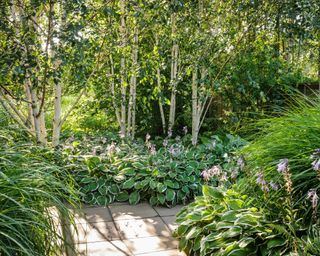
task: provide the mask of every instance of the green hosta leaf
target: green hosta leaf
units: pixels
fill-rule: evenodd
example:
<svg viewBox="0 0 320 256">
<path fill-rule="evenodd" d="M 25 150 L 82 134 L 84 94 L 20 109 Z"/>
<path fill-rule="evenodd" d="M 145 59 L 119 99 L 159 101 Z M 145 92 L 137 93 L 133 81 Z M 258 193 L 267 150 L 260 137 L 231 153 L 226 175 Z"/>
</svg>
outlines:
<svg viewBox="0 0 320 256">
<path fill-rule="evenodd" d="M 242 232 L 242 228 L 238 226 L 234 226 L 232 227 L 226 231 L 222 233 L 222 237 L 225 238 L 230 238 L 240 235 Z"/>
<path fill-rule="evenodd" d="M 86 166 L 87 164 L 88 169 L 92 170 L 94 168 L 98 165 L 100 164 L 100 158 L 96 156 L 88 158 L 85 160 Z"/>
<path fill-rule="evenodd" d="M 103 178 L 99 178 L 97 182 L 99 187 L 105 185 L 106 184 L 106 180 Z"/>
<path fill-rule="evenodd" d="M 172 188 L 174 188 L 175 187 L 174 182 L 173 182 L 170 180 L 165 180 L 164 183 L 167 187 Z"/>
<path fill-rule="evenodd" d="M 232 210 L 228 211 L 224 213 L 223 214 L 221 217 L 221 219 L 222 221 L 233 222 L 237 219 L 237 215 L 239 212 L 237 211 Z"/>
<path fill-rule="evenodd" d="M 186 235 L 186 239 L 188 240 L 194 238 L 199 235 L 202 231 L 203 230 L 199 227 L 196 227 L 196 226 L 192 228 Z"/>
<path fill-rule="evenodd" d="M 242 238 L 239 242 L 239 247 L 242 248 L 246 247 L 246 246 L 255 241 L 255 239 L 250 237 L 246 237 Z"/>
<path fill-rule="evenodd" d="M 86 184 L 90 183 L 94 181 L 92 178 L 86 177 L 82 179 L 81 180 L 80 182 L 84 184 Z"/>
<path fill-rule="evenodd" d="M 108 191 L 108 190 L 105 184 L 101 186 L 100 186 L 98 190 L 101 195 L 103 196 L 107 195 Z"/>
<path fill-rule="evenodd" d="M 179 225 L 177 229 L 175 230 L 175 234 L 178 234 L 176 235 L 181 236 L 185 234 L 189 227 L 190 226 L 184 225 Z"/>
<path fill-rule="evenodd" d="M 134 176 L 136 173 L 137 172 L 133 169 L 129 167 L 123 169 L 122 168 L 121 173 L 127 176 Z"/>
<path fill-rule="evenodd" d="M 95 182 L 91 182 L 93 183 L 90 183 L 83 187 L 82 189 L 85 193 L 90 192 L 92 192 L 98 189 L 98 184 Z"/>
<path fill-rule="evenodd" d="M 126 181 L 122 184 L 122 188 L 125 189 L 129 189 L 133 187 L 135 183 L 135 180 L 132 178 L 130 178 L 130 179 Z"/>
<path fill-rule="evenodd" d="M 164 194 L 157 194 L 157 198 L 159 203 L 162 205 L 164 204 L 166 199 L 165 198 Z"/>
<path fill-rule="evenodd" d="M 122 182 L 126 179 L 125 175 L 121 174 L 119 174 L 115 176 L 114 179 L 116 182 Z"/>
<path fill-rule="evenodd" d="M 170 189 L 167 189 L 166 194 L 166 200 L 169 201 L 173 201 L 175 197 L 175 194 L 174 190 Z"/>
<path fill-rule="evenodd" d="M 231 252 L 226 255 L 228 256 L 248 256 L 252 250 L 248 250 L 244 248 L 239 248 L 241 249 L 236 249 L 231 251 Z"/>
<path fill-rule="evenodd" d="M 179 242 L 179 250 L 181 251 L 185 250 L 188 244 L 188 240 L 186 238 L 182 237 Z"/>
<path fill-rule="evenodd" d="M 216 228 L 217 230 L 226 229 L 232 228 L 234 225 L 234 223 L 232 222 L 219 221 L 216 225 Z"/>
<path fill-rule="evenodd" d="M 133 165 L 132 166 L 137 169 L 144 169 L 146 166 L 143 164 L 139 162 L 135 162 L 131 164 Z"/>
<path fill-rule="evenodd" d="M 195 250 L 195 252 L 199 250 L 201 246 L 201 243 L 202 237 L 201 233 L 194 239 L 193 248 L 192 248 L 194 252 Z"/>
<path fill-rule="evenodd" d="M 150 180 L 149 185 L 151 189 L 156 189 L 157 187 L 157 182 L 153 180 Z"/>
<path fill-rule="evenodd" d="M 116 195 L 116 197 L 115 197 L 117 201 L 122 202 L 127 201 L 129 198 L 129 196 L 127 192 L 125 191 L 123 191 Z"/>
<path fill-rule="evenodd" d="M 140 200 L 140 195 L 138 191 L 134 191 L 134 192 L 130 194 L 129 199 L 129 203 L 132 204 L 137 204 Z"/>
<path fill-rule="evenodd" d="M 270 239 L 267 243 L 267 246 L 268 250 L 272 248 L 273 248 L 285 245 L 287 241 L 285 239 L 278 237 L 279 238 L 275 238 L 271 240 Z"/>
<path fill-rule="evenodd" d="M 157 197 L 153 196 L 151 196 L 149 200 L 150 204 L 152 205 L 156 205 L 158 201 Z"/>
<path fill-rule="evenodd" d="M 109 200 L 107 196 L 98 196 L 96 199 L 97 204 L 101 206 L 106 206 L 108 204 Z"/>
<path fill-rule="evenodd" d="M 238 199 L 230 199 L 229 201 L 228 199 L 228 203 L 227 201 L 229 207 L 231 208 L 229 209 L 235 210 L 242 209 L 244 204 L 244 202 L 242 200 Z"/>
<path fill-rule="evenodd" d="M 157 191 L 160 193 L 162 193 L 166 191 L 167 187 L 165 184 L 159 183 L 157 185 Z"/>
<path fill-rule="evenodd" d="M 182 191 L 186 193 L 187 195 L 190 191 L 188 187 L 189 186 L 183 186 L 182 189 Z"/>
<path fill-rule="evenodd" d="M 88 204 L 93 203 L 95 200 L 94 195 L 91 193 L 87 194 L 86 194 L 84 198 L 84 202 Z"/>
<path fill-rule="evenodd" d="M 210 186 L 204 185 L 202 188 L 203 195 L 205 196 L 209 196 L 214 198 L 215 199 L 216 199 L 220 200 L 224 198 L 224 194 L 219 190 L 220 189 L 216 187 L 212 187 Z"/>
<path fill-rule="evenodd" d="M 168 174 L 170 178 L 175 178 L 176 176 L 176 172 L 174 172 L 170 171 Z"/>
<path fill-rule="evenodd" d="M 120 192 L 120 188 L 117 186 L 119 185 L 113 184 L 112 185 L 108 187 L 108 191 L 112 194 L 116 195 L 117 194 Z"/>
<path fill-rule="evenodd" d="M 177 198 L 180 200 L 184 200 L 186 197 L 186 193 L 180 190 L 177 192 Z"/>
<path fill-rule="evenodd" d="M 199 163 L 196 161 L 190 161 L 188 162 L 188 166 L 189 166 L 193 169 L 197 169 L 199 167 Z"/>
<path fill-rule="evenodd" d="M 242 225 L 257 226 L 259 224 L 257 216 L 255 216 L 251 214 L 244 214 L 246 215 L 241 215 L 235 222 L 234 224 L 237 225 Z"/>
<path fill-rule="evenodd" d="M 134 188 L 138 190 L 142 189 L 144 187 L 142 182 L 140 181 L 139 181 L 135 183 Z"/>
<path fill-rule="evenodd" d="M 171 170 L 175 170 L 178 166 L 178 163 L 176 161 L 172 161 L 170 164 L 170 168 Z"/>
</svg>

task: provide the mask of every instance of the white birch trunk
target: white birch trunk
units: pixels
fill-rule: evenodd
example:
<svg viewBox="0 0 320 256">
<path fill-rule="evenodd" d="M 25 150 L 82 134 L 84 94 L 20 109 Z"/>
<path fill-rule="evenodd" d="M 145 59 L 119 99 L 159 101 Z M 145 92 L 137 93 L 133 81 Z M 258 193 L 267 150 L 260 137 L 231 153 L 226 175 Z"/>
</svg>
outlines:
<svg viewBox="0 0 320 256">
<path fill-rule="evenodd" d="M 163 132 L 165 135 L 166 129 L 166 124 L 164 112 L 161 96 L 159 99 L 159 106 L 161 118 L 162 124 Z M 157 71 L 157 84 L 159 89 L 159 93 L 160 92 L 162 88 L 161 87 L 161 76 L 160 69 L 158 66 Z"/>
<path fill-rule="evenodd" d="M 54 112 L 53 125 L 52 144 L 53 147 L 57 147 L 58 146 L 60 142 L 61 122 L 61 106 L 62 90 L 60 82 L 59 82 L 55 84 L 54 93 L 55 91 L 54 106 Z"/>
<path fill-rule="evenodd" d="M 173 130 L 174 120 L 175 122 L 176 102 L 176 97 L 177 77 L 177 71 L 178 57 L 179 47 L 177 43 L 175 38 L 176 36 L 176 13 L 171 14 L 172 31 L 173 41 L 172 51 L 171 56 L 172 54 L 171 65 L 171 79 L 170 83 L 172 88 L 171 95 L 170 108 L 169 117 L 168 128 L 168 132 Z"/>
<path fill-rule="evenodd" d="M 38 108 L 38 102 L 36 90 L 35 88 L 31 88 L 31 92 L 32 106 L 32 112 L 34 125 L 36 138 L 37 142 L 42 143 L 44 142 L 42 141 L 41 141 L 43 137 L 41 136 L 40 123 L 40 119 L 38 116 L 39 111 Z"/>
<path fill-rule="evenodd" d="M 120 32 L 121 40 L 121 48 L 122 52 L 121 53 L 122 55 L 120 63 L 120 67 L 121 97 L 121 109 L 120 130 L 120 136 L 125 138 L 126 134 L 126 90 L 127 85 L 126 80 L 126 69 L 125 50 L 127 44 L 126 31 L 125 16 L 126 10 L 126 0 L 121 0 L 120 2 L 121 16 Z"/>
<path fill-rule="evenodd" d="M 111 90 L 112 98 L 112 102 L 115 112 L 117 121 L 119 126 L 121 126 L 121 122 L 120 111 L 118 105 L 116 103 L 115 87 L 115 83 L 114 76 L 115 78 L 114 71 L 114 65 L 112 55 L 110 55 L 110 80 Z"/>
<path fill-rule="evenodd" d="M 192 76 L 192 144 L 195 145 L 197 144 L 198 136 L 199 120 L 199 116 L 198 116 L 200 111 L 198 111 L 198 87 L 197 74 L 198 70 L 196 65 L 194 65 Z"/>
<path fill-rule="evenodd" d="M 132 59 L 132 75 L 130 81 L 130 93 L 128 111 L 127 135 L 132 137 L 133 138 L 134 138 L 135 130 L 135 124 L 136 98 L 137 75 L 137 74 L 139 70 L 138 61 L 138 28 L 136 23 L 135 21 L 134 36 L 133 42 Z"/>
<path fill-rule="evenodd" d="M 160 96 L 158 101 L 159 105 L 160 114 L 162 123 L 163 133 L 164 135 L 166 132 L 166 122 L 164 112 L 162 101 L 162 97 Z M 160 92 L 162 91 L 161 84 L 161 78 L 160 63 L 160 59 L 157 61 L 159 61 L 157 69 L 157 81 L 158 91 Z M 157 33 L 155 37 L 156 42 L 156 46 L 159 47 L 159 41 Z M 159 52 L 158 50 L 158 54 L 159 56 Z"/>
</svg>

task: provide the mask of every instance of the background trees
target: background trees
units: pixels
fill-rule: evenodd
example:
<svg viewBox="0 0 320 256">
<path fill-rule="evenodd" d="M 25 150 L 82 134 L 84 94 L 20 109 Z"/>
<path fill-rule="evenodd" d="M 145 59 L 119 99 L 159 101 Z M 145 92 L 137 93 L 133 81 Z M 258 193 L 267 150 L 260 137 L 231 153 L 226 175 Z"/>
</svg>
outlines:
<svg viewBox="0 0 320 256">
<path fill-rule="evenodd" d="M 119 128 L 122 137 L 134 137 L 136 133 L 150 132 L 155 134 L 172 133 L 178 134 L 183 126 L 191 127 L 193 135 L 193 144 L 197 143 L 199 130 L 213 130 L 221 128 L 221 124 L 233 127 L 249 116 L 266 111 L 273 111 L 283 104 L 286 93 L 290 93 L 297 84 L 317 79 L 319 72 L 319 4 L 315 1 L 293 1 L 284 3 L 277 1 L 173 1 L 69 1 L 57 0 L 43 1 L 14 0 L 1 2 L 1 59 L 0 98 L 2 106 L 13 119 L 40 143 L 46 144 L 49 139 L 53 146 L 58 145 L 62 126 L 78 126 L 83 129 L 84 120 L 97 118 L 93 126 Z M 67 124 L 65 122 L 71 113 L 75 113 Z"/>
</svg>

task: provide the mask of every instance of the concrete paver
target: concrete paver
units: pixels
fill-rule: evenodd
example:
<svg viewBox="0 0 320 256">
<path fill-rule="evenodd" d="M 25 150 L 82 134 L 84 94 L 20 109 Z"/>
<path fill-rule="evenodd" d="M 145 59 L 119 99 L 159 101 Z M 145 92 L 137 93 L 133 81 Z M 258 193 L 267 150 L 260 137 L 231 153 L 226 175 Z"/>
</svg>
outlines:
<svg viewBox="0 0 320 256">
<path fill-rule="evenodd" d="M 156 217 L 159 215 L 158 214 L 149 204 L 145 203 L 140 203 L 142 204 L 134 205 L 110 205 L 109 208 L 112 214 L 112 216 L 115 220 L 136 219 L 151 217 Z"/>
<path fill-rule="evenodd" d="M 120 233 L 121 238 L 123 239 L 138 238 L 156 236 L 164 236 L 169 237 L 171 236 L 170 231 L 166 225 L 165 225 L 160 217 L 157 217 L 153 218 L 138 219 L 128 220 L 123 220 L 115 221 L 116 226 Z"/>
<path fill-rule="evenodd" d="M 131 205 L 122 203 L 120 204 L 115 203 L 107 207 L 87 207 L 77 211 L 76 225 L 78 229 L 77 235 L 71 227 L 74 242 L 78 251 L 77 255 L 84 256 L 173 256 L 184 256 L 185 254 L 178 251 L 178 241 L 172 237 L 172 232 L 176 227 L 175 216 L 182 206 L 177 206 L 171 209 L 160 207 L 153 207 L 146 203 L 141 203 L 137 205 Z"/>
</svg>

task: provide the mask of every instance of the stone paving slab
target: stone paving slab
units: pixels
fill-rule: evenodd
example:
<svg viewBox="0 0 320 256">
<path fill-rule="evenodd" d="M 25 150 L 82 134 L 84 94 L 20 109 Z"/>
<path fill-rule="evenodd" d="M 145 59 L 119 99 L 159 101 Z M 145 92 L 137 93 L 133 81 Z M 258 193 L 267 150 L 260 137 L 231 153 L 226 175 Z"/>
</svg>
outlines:
<svg viewBox="0 0 320 256">
<path fill-rule="evenodd" d="M 167 226 L 165 224 L 160 217 L 156 217 L 154 218 L 135 219 L 129 220 L 123 220 L 115 221 L 115 224 L 120 233 L 121 239 L 141 238 L 146 237 L 159 236 L 163 236 L 170 237 L 171 233 Z"/>
<path fill-rule="evenodd" d="M 126 240 L 123 241 L 131 252 L 135 255 L 138 254 L 143 254 L 167 250 L 170 249 L 177 249 L 178 243 L 177 241 L 170 237 L 164 237 L 159 236 L 155 237 L 139 238 L 134 239 Z"/>
<path fill-rule="evenodd" d="M 178 205 L 176 206 L 171 208 L 161 207 L 154 207 L 155 211 L 160 215 L 158 216 L 171 216 L 175 215 L 180 211 L 182 207 L 185 207 L 182 205 Z"/>
<path fill-rule="evenodd" d="M 99 222 L 100 222 L 107 221 L 105 222 L 113 221 L 111 214 L 108 208 L 106 207 L 97 207 L 95 208 L 85 208 L 84 207 L 83 212 L 88 223 Z"/>
<path fill-rule="evenodd" d="M 100 242 L 107 241 L 120 240 L 120 236 L 113 222 L 99 222 L 97 223 L 88 223 L 87 226 L 87 233 L 86 240 L 87 238 L 87 243 L 94 242 Z"/>
<path fill-rule="evenodd" d="M 127 251 L 129 250 L 128 249 L 126 245 L 122 241 L 118 240 L 114 241 L 110 241 L 98 242 L 94 243 L 82 244 L 78 246 L 78 254 L 82 256 L 128 256 L 132 255 L 132 253 Z"/>
<path fill-rule="evenodd" d="M 172 233 L 178 226 L 176 222 L 175 216 L 165 216 L 163 217 L 162 218 L 162 219 L 167 226 L 170 230 Z"/>
<path fill-rule="evenodd" d="M 136 254 L 133 256 L 186 256 L 186 254 L 182 252 L 178 252 L 177 250 L 166 250 L 164 251 L 155 252 L 151 252 L 140 254 Z"/>
<path fill-rule="evenodd" d="M 140 203 L 142 204 L 134 205 L 127 205 L 129 204 L 123 205 L 110 205 L 109 208 L 111 212 L 113 219 L 116 220 L 136 219 L 152 217 L 156 217 L 159 215 L 158 214 L 149 204 L 145 203 Z"/>
<path fill-rule="evenodd" d="M 76 210 L 76 225 L 78 229 L 78 234 L 71 228 L 74 242 L 78 251 L 77 255 L 84 256 L 152 256 L 185 256 L 185 254 L 178 251 L 178 241 L 172 237 L 172 231 L 178 226 L 175 222 L 175 214 L 180 210 L 182 206 L 178 206 L 171 208 L 157 207 L 153 207 L 146 203 L 141 203 L 137 205 L 129 205 L 126 203 L 116 203 L 106 207 L 86 207 L 80 210 Z"/>
</svg>

